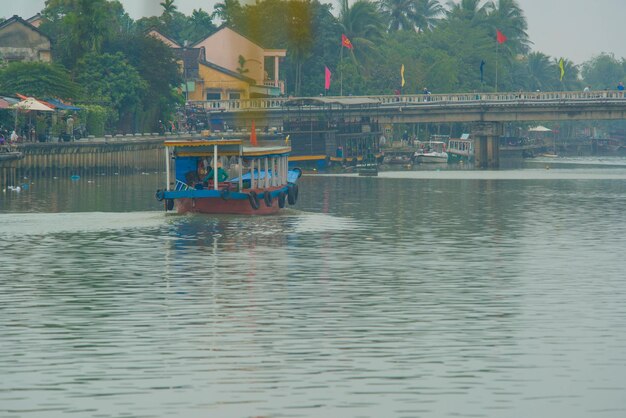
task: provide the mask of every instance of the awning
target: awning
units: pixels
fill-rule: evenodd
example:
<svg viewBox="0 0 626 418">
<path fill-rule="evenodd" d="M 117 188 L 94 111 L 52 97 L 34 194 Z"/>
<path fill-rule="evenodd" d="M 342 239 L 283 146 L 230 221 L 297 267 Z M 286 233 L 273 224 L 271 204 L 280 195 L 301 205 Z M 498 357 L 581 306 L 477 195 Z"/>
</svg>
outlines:
<svg viewBox="0 0 626 418">
<path fill-rule="evenodd" d="M 277 97 L 281 95 L 280 87 L 260 85 L 254 85 L 249 87 L 250 95 L 255 95 L 271 97 Z"/>
<path fill-rule="evenodd" d="M 76 106 L 65 104 L 59 100 L 58 99 L 50 98 L 43 99 L 48 103 L 52 105 L 57 109 L 64 110 L 71 110 L 76 111 L 81 110 L 81 108 Z"/>
</svg>

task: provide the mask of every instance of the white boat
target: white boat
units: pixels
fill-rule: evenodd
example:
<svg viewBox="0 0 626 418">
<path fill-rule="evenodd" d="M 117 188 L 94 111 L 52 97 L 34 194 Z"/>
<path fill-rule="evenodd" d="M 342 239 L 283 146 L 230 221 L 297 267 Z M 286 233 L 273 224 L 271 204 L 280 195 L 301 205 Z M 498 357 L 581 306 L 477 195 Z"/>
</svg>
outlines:
<svg viewBox="0 0 626 418">
<path fill-rule="evenodd" d="M 448 159 L 448 154 L 446 151 L 446 143 L 442 141 L 430 141 L 423 144 L 423 148 L 414 153 L 414 160 L 419 163 L 447 163 Z"/>
<path fill-rule="evenodd" d="M 474 152 L 473 141 L 469 138 L 469 134 L 462 134 L 460 138 L 456 139 L 450 139 L 448 143 L 447 152 L 449 156 L 448 162 L 464 162 L 473 161 L 474 157 Z"/>
</svg>

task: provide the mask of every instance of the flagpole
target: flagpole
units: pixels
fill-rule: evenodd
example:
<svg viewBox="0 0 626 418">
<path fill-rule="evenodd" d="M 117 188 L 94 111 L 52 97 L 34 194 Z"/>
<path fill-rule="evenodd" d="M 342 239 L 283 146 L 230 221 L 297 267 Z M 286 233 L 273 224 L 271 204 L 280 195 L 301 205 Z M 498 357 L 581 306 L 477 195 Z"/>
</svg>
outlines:
<svg viewBox="0 0 626 418">
<path fill-rule="evenodd" d="M 343 41 L 340 47 L 340 96 L 343 96 L 342 84 L 343 76 L 342 78 L 343 68 L 342 62 L 343 56 L 343 48 L 344 50 Z"/>
<path fill-rule="evenodd" d="M 498 90 L 498 45 L 499 43 L 497 39 L 496 40 L 496 60 L 495 79 L 495 91 L 497 94 Z"/>
</svg>

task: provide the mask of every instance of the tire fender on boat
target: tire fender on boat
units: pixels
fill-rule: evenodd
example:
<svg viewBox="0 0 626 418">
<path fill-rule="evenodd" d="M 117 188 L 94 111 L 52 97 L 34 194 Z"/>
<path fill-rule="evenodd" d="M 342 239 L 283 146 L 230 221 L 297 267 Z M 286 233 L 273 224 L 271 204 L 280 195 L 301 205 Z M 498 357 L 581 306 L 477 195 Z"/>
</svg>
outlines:
<svg viewBox="0 0 626 418">
<path fill-rule="evenodd" d="M 295 167 L 292 169 L 293 171 L 298 173 L 298 177 L 299 179 L 302 175 L 302 169 L 298 167 Z"/>
<path fill-rule="evenodd" d="M 225 187 L 220 191 L 220 195 L 223 200 L 229 200 L 230 196 L 230 190 L 227 188 L 229 187 Z"/>
<path fill-rule="evenodd" d="M 295 205 L 297 201 L 298 197 L 298 185 L 296 184 L 290 184 L 288 188 L 288 193 L 287 195 L 289 204 L 291 205 Z"/>
<path fill-rule="evenodd" d="M 271 207 L 273 202 L 273 199 L 270 191 L 265 191 L 264 194 L 263 198 L 266 206 L 269 207 Z"/>
<path fill-rule="evenodd" d="M 164 191 L 160 189 L 159 188 L 156 192 L 155 196 L 158 201 L 163 201 L 164 197 Z"/>
<path fill-rule="evenodd" d="M 285 192 L 283 191 L 281 191 L 278 196 L 278 204 L 281 209 L 285 207 L 286 197 L 287 196 Z"/>
<path fill-rule="evenodd" d="M 165 199 L 165 207 L 166 211 L 170 211 L 174 209 L 174 200 L 172 199 Z"/>
<path fill-rule="evenodd" d="M 254 191 L 250 191 L 248 195 L 249 202 L 251 207 L 255 210 L 259 209 L 260 205 L 259 199 L 257 193 Z"/>
</svg>

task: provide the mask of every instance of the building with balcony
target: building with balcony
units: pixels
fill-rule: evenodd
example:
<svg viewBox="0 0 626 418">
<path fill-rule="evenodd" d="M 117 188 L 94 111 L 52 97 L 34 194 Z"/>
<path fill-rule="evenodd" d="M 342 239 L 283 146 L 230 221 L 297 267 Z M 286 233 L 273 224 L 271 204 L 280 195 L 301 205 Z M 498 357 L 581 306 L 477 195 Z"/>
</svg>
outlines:
<svg viewBox="0 0 626 418">
<path fill-rule="evenodd" d="M 219 30 L 193 45 L 194 48 L 204 48 L 207 61 L 232 72 L 236 72 L 253 80 L 255 84 L 250 87 L 250 97 L 266 97 L 279 96 L 284 93 L 284 81 L 280 79 L 280 58 L 286 57 L 286 49 L 265 49 L 227 26 L 223 26 Z"/>
<path fill-rule="evenodd" d="M 153 29 L 146 34 L 160 40 L 171 48 L 179 63 L 184 81 L 182 90 L 188 101 L 225 100 L 281 96 L 284 92 L 284 81 L 280 79 L 280 58 L 286 56 L 286 49 L 265 49 L 242 35 L 227 27 L 223 27 L 215 33 L 189 47 L 180 45 L 173 40 Z"/>
</svg>

